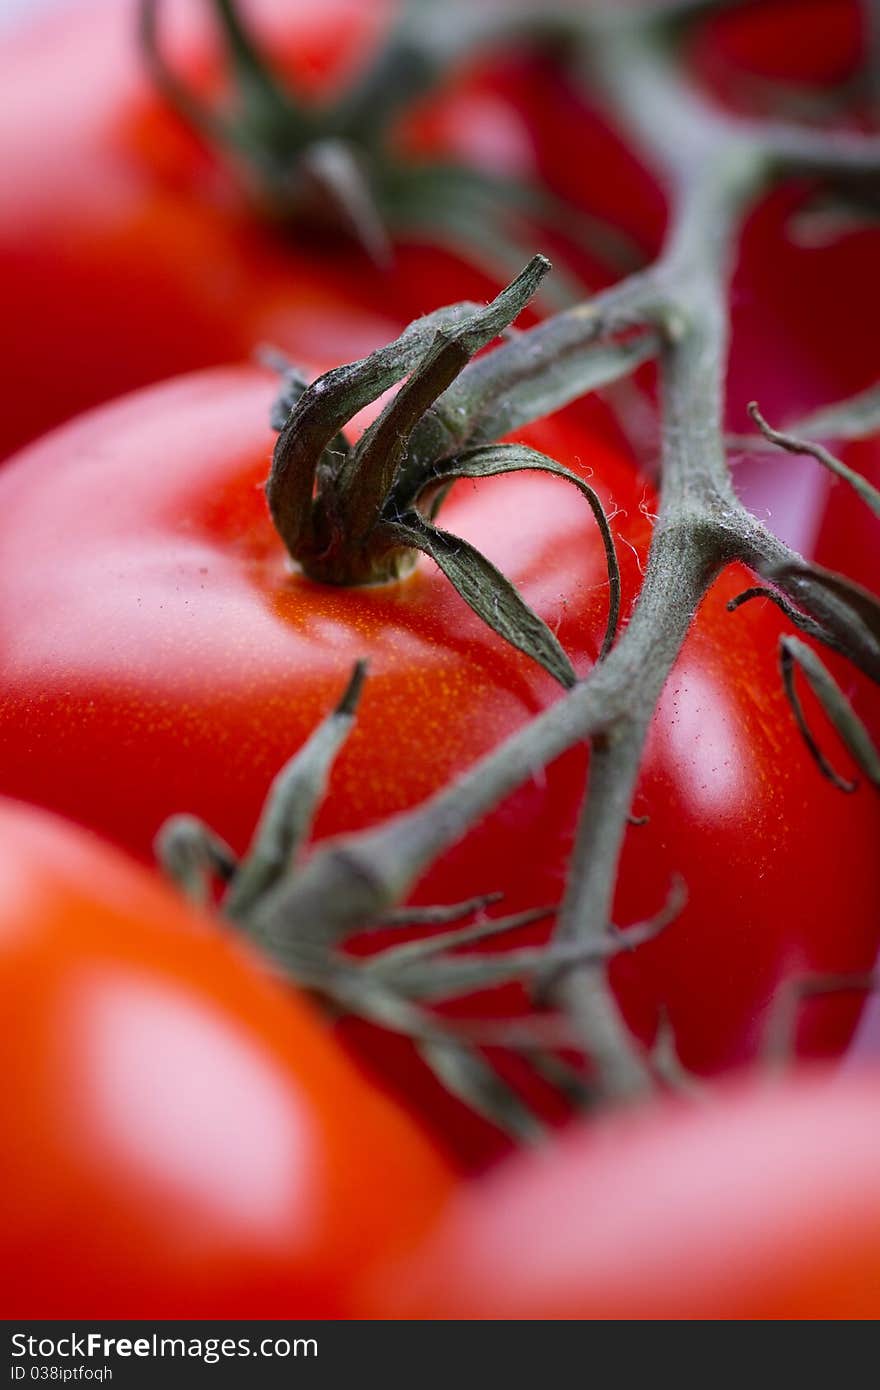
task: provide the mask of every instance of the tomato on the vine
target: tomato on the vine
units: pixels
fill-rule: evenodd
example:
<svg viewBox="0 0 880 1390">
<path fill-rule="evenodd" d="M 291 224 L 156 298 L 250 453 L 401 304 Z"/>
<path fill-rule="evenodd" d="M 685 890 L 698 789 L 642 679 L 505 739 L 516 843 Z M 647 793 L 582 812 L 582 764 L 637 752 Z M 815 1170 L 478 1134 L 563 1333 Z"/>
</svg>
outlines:
<svg viewBox="0 0 880 1390">
<path fill-rule="evenodd" d="M 354 1069 L 303 999 L 282 991 L 231 933 L 188 911 L 165 886 L 84 832 L 18 803 L 0 803 L 0 997 L 3 1015 L 2 1184 L 0 1195 L 3 1307 L 9 1317 L 351 1317 L 350 1288 L 359 1268 L 418 1237 L 447 1196 L 452 1176 L 428 1140 Z"/>
<path fill-rule="evenodd" d="M 414 234 L 397 243 L 391 273 L 381 273 L 353 248 L 290 233 L 260 215 L 236 169 L 192 134 L 156 92 L 137 46 L 135 0 L 84 0 L 4 38 L 0 48 L 0 71 L 9 118 L 0 132 L 0 164 L 7 192 L 0 215 L 0 317 L 16 331 L 0 361 L 7 395 L 0 430 L 0 457 L 82 409 L 144 384 L 193 368 L 246 360 L 260 343 L 275 343 L 297 359 L 328 367 L 386 341 L 402 323 L 442 303 L 485 296 L 498 286 L 457 251 L 430 245 Z M 540 181 L 571 208 L 599 218 L 647 260 L 659 252 L 665 221 L 664 195 L 601 105 L 552 59 L 497 54 L 459 66 L 434 95 L 401 117 L 398 143 L 410 159 L 449 159 L 527 182 Z M 733 297 L 732 429 L 747 428 L 742 407 L 755 396 L 784 415 L 832 397 L 841 353 L 856 361 L 852 322 L 840 337 L 835 326 L 856 282 L 843 257 L 831 265 L 823 251 L 781 254 L 779 219 L 769 218 L 747 237 Z M 254 18 L 274 65 L 296 88 L 318 102 L 346 86 L 383 41 L 396 6 L 382 1 L 336 0 L 318 7 L 297 0 L 281 9 L 266 0 L 247 0 L 242 9 Z M 818 500 L 794 461 L 783 460 L 772 470 L 748 463 L 740 472 L 750 501 L 799 546 L 812 543 Z M 202 87 L 217 75 L 208 3 L 165 5 L 163 37 L 174 71 Z M 623 268 L 603 259 L 603 241 L 577 230 L 576 211 L 567 248 L 590 290 Z M 778 8 L 770 52 L 789 57 L 790 6 Z M 750 39 L 744 48 L 750 59 L 767 55 Z M 877 278 L 858 279 L 860 300 Z M 845 47 L 852 24 L 839 24 Z M 569 158 L 575 131 L 580 158 Z"/>
<path fill-rule="evenodd" d="M 731 293 L 732 347 L 727 389 L 729 426 L 738 432 L 755 430 L 745 409 L 755 399 L 772 425 L 816 440 L 813 432 L 797 428 L 798 421 L 877 383 L 876 321 L 880 310 L 880 280 L 876 273 L 880 239 L 869 197 L 864 208 L 843 189 L 802 179 L 776 190 L 757 208 L 744 229 L 738 270 Z M 809 101 L 825 125 L 862 128 L 869 117 L 870 65 L 867 11 L 853 0 L 775 0 L 766 4 L 735 7 L 713 15 L 698 27 L 687 51 L 692 70 L 724 104 L 747 115 L 787 114 L 786 102 L 793 100 L 795 120 Z M 877 518 L 854 493 L 810 458 L 761 449 L 740 451 L 735 476 L 747 501 L 780 534 L 808 556 L 876 591 L 880 588 Z M 880 485 L 880 451 L 875 440 L 843 441 L 819 439 L 876 485 Z M 842 673 L 845 686 L 878 735 L 880 727 L 872 701 Z M 792 25 L 797 24 L 798 42 L 791 43 Z"/>
<path fill-rule="evenodd" d="M 325 366 L 376 347 L 413 316 L 464 297 L 482 298 L 508 276 L 502 264 L 495 277 L 475 268 L 465 246 L 429 245 L 426 233 L 398 237 L 391 266 L 382 271 L 346 240 L 306 235 L 276 222 L 254 203 L 243 172 L 185 126 L 152 84 L 137 38 L 137 0 L 87 0 L 4 37 L 0 50 L 0 74 L 6 117 L 0 136 L 0 173 L 6 193 L 0 213 L 0 319 L 16 328 L 0 359 L 6 403 L 0 425 L 0 458 L 69 416 L 128 390 L 190 369 L 247 360 L 262 342 Z M 304 1 L 244 0 L 241 12 L 255 19 L 276 68 L 297 92 L 318 103 L 344 88 L 379 49 L 398 6 L 385 0 L 327 0 L 320 6 Z M 491 172 L 531 178 L 534 140 L 559 138 L 560 130 L 532 131 L 518 108 L 520 90 L 528 87 L 528 64 L 484 66 L 436 101 L 439 114 L 477 103 L 496 114 L 468 136 L 413 127 L 406 138 L 413 158 L 466 158 Z M 162 6 L 162 41 L 175 72 L 201 90 L 220 78 L 209 4 L 192 1 Z"/>
<path fill-rule="evenodd" d="M 335 702 L 357 656 L 369 658 L 370 674 L 354 734 L 340 757 L 315 832 L 321 837 L 366 826 L 424 799 L 559 695 L 552 677 L 485 628 L 428 560 L 399 582 L 353 590 L 316 584 L 293 569 L 268 517 L 263 490 L 272 443 L 265 416 L 276 385 L 266 374 L 245 368 L 195 374 L 131 396 L 64 427 L 11 461 L 0 476 L 0 789 L 59 810 L 149 859 L 154 835 L 169 813 L 197 813 L 241 853 L 249 839 L 272 777 Z M 866 969 L 877 948 L 880 888 L 874 851 L 880 808 L 870 787 L 846 797 L 822 779 L 803 744 L 780 687 L 776 648 L 785 620 L 766 600 L 728 614 L 725 602 L 751 583 L 748 573 L 729 569 L 715 585 L 698 614 L 656 715 L 633 811 L 649 820 L 628 830 L 615 905 L 620 926 L 657 913 L 677 872 L 687 884 L 688 905 L 659 939 L 616 962 L 611 973 L 627 1016 L 641 1036 L 650 1038 L 665 1007 L 685 1065 L 710 1072 L 750 1057 L 760 1045 L 775 987 L 792 971 Z M 444 523 L 488 554 L 559 636 L 580 675 L 595 663 L 607 617 L 607 576 L 603 548 L 587 505 L 563 481 L 536 473 L 457 484 L 444 511 Z M 451 902 L 502 889 L 505 911 L 559 901 L 584 780 L 586 753 L 576 749 L 533 778 L 448 852 L 418 885 L 419 902 Z M 523 433 L 524 439 L 592 480 L 614 518 L 627 616 L 639 587 L 654 501 L 602 405 L 593 398 Z M 859 1007 L 849 998 L 814 1002 L 805 1011 L 798 1044 L 808 1053 L 834 1053 L 846 1043 Z M 472 1158 L 494 1146 L 462 1117 L 451 1141 Z M 398 1050 L 389 1067 L 418 1106 L 418 1069 Z"/>
<path fill-rule="evenodd" d="M 768 1082 L 721 1093 L 703 1105 L 666 1105 L 608 1120 L 564 1136 L 556 1145 L 516 1158 L 456 1198 L 416 1256 L 390 1269 L 366 1291 L 370 1317 L 449 1319 L 875 1319 L 880 1311 L 880 1108 L 878 1076 L 870 1074 L 834 1079 L 809 1074 L 775 1085 Z"/>
<path fill-rule="evenodd" d="M 261 337 L 282 338 L 295 350 L 310 339 L 316 356 L 334 347 L 334 323 L 344 308 L 349 327 L 360 303 L 365 341 L 375 332 L 378 307 L 359 301 L 351 275 L 332 273 L 316 259 L 257 233 L 195 138 L 164 110 L 137 55 L 135 5 L 98 0 L 44 17 L 4 37 L 0 58 L 7 113 L 0 142 L 0 164 L 7 193 L 0 216 L 0 314 L 16 330 L 2 356 L 8 394 L 0 444 L 2 455 L 82 408 L 177 370 L 246 357 Z M 185 6 L 183 42 L 192 47 L 193 9 Z"/>
</svg>

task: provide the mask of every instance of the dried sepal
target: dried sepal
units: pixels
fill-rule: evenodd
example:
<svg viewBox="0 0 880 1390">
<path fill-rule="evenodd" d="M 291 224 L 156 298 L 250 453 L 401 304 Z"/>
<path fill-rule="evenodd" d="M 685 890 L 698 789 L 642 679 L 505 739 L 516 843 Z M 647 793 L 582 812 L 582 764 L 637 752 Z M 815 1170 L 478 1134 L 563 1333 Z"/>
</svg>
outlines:
<svg viewBox="0 0 880 1390">
<path fill-rule="evenodd" d="M 470 167 L 402 159 L 392 130 L 403 109 L 425 96 L 456 56 L 513 27 L 511 15 L 483 15 L 479 6 L 461 5 L 452 23 L 445 7 L 439 24 L 432 4 L 419 0 L 406 0 L 380 46 L 343 93 L 318 105 L 300 99 L 290 78 L 276 71 L 238 0 L 203 0 L 213 14 L 223 49 L 227 78 L 225 99 L 210 102 L 168 62 L 159 31 L 159 0 L 140 0 L 140 44 L 155 87 L 172 109 L 206 141 L 232 158 L 271 218 L 321 232 L 341 233 L 362 249 L 377 267 L 387 271 L 393 262 L 392 239 L 420 227 L 439 243 L 459 232 L 456 250 L 483 243 L 492 234 L 498 248 L 521 262 L 523 252 L 505 226 L 505 218 L 534 202 L 560 227 L 571 220 L 571 212 L 514 179 L 492 178 Z M 618 248 L 611 229 L 600 221 L 577 228 L 579 236 L 596 238 L 596 248 Z M 469 202 L 473 226 L 462 236 Z M 523 14 L 525 30 L 534 24 Z"/>
<path fill-rule="evenodd" d="M 411 372 L 432 342 L 439 327 L 448 327 L 474 313 L 478 307 L 467 302 L 443 308 L 412 322 L 396 340 L 353 363 L 334 368 L 317 378 L 298 398 L 279 435 L 266 488 L 267 498 L 275 526 L 295 559 L 303 543 L 311 541 L 311 529 L 314 523 L 313 502 L 316 472 L 345 424 L 356 414 Z"/>
<path fill-rule="evenodd" d="M 432 525 L 413 510 L 387 526 L 389 533 L 404 546 L 420 550 L 434 560 L 461 597 L 486 624 L 510 645 L 526 654 L 543 667 L 566 689 L 576 684 L 577 677 L 567 653 L 544 621 L 526 603 L 515 588 L 494 565 L 471 544 Z"/>
<path fill-rule="evenodd" d="M 880 789 L 880 756 L 864 724 L 841 689 L 815 651 L 799 639 L 792 636 L 784 636 L 780 641 L 780 666 L 785 690 L 804 741 L 822 774 L 843 792 L 853 792 L 857 785 L 841 777 L 833 768 L 819 746 L 809 727 L 795 684 L 795 670 L 801 671 L 854 760 L 873 784 Z"/>
<path fill-rule="evenodd" d="M 458 322 L 439 325 L 429 348 L 397 394 L 363 435 L 340 471 L 336 488 L 348 515 L 354 519 L 353 534 L 345 538 L 358 542 L 361 538 L 357 531 L 367 531 L 377 520 L 391 495 L 415 427 L 476 353 L 495 339 L 516 320 L 550 269 L 550 262 L 537 255 L 489 305 L 462 316 Z"/>
<path fill-rule="evenodd" d="M 159 32 L 159 0 L 140 0 L 140 42 L 150 73 L 161 94 L 181 118 L 217 147 L 225 149 L 252 169 L 262 190 L 276 203 L 286 201 L 292 188 L 292 168 L 297 152 L 306 148 L 315 135 L 315 124 L 306 108 L 297 101 L 288 85 L 276 77 L 264 53 L 259 48 L 233 0 L 212 0 L 211 6 L 224 47 L 236 100 L 225 107 L 205 102 L 188 83 L 177 75 L 166 60 Z"/>
<path fill-rule="evenodd" d="M 293 369 L 284 368 L 284 388 L 272 416 L 277 424 L 286 410 L 266 491 L 275 524 L 290 551 L 311 578 L 335 584 L 371 583 L 405 574 L 419 550 L 432 558 L 479 617 L 507 642 L 528 655 L 568 689 L 577 679 L 569 658 L 551 630 L 484 555 L 432 524 L 443 499 L 456 478 L 490 477 L 527 468 L 549 472 L 575 485 L 588 501 L 600 529 L 609 573 L 609 619 L 599 658 L 607 654 L 617 628 L 620 604 L 620 573 L 609 523 L 595 489 L 562 464 L 523 446 L 490 444 L 461 446 L 462 439 L 485 436 L 487 401 L 479 390 L 469 406 L 451 404 L 448 391 L 477 353 L 510 327 L 550 269 L 546 259 L 537 255 L 488 306 L 457 305 L 415 323 L 395 342 L 364 359 L 324 375 L 308 387 Z M 403 377 L 408 378 L 354 447 L 333 447 L 347 418 Z M 519 339 L 504 346 L 519 349 Z"/>
<path fill-rule="evenodd" d="M 798 611 L 818 626 L 814 629 L 806 628 L 828 645 L 841 652 L 874 681 L 880 682 L 880 600 L 865 588 L 841 575 L 807 562 L 792 554 L 781 560 L 773 559 L 765 563 L 760 556 L 750 561 L 760 574 L 782 593 Z"/>
<path fill-rule="evenodd" d="M 418 925 L 435 926 L 447 925 L 483 912 L 486 908 L 500 902 L 504 895 L 500 891 L 478 895 L 457 903 L 429 905 L 406 905 L 392 910 L 375 920 L 371 925 L 376 931 L 391 928 L 405 928 Z"/>
<path fill-rule="evenodd" d="M 478 479 L 525 471 L 542 471 L 562 479 L 577 488 L 588 502 L 597 523 L 605 552 L 609 584 L 609 614 L 599 656 L 600 661 L 608 653 L 616 634 L 620 614 L 621 582 L 619 565 L 609 522 L 598 493 L 585 480 L 550 457 L 526 446 L 514 444 L 496 444 L 473 448 L 437 464 L 431 477 L 424 484 L 423 491 L 433 487 L 444 487 L 457 479 L 466 478 Z M 420 500 L 421 492 L 414 500 Z"/>
<path fill-rule="evenodd" d="M 453 949 L 471 945 L 507 934 L 552 917 L 557 910 L 554 904 L 498 918 L 485 919 L 454 930 L 407 942 L 402 945 L 390 947 L 366 959 L 363 968 L 377 976 L 392 978 L 396 972 L 423 965 Z M 413 909 L 401 909 L 400 916 L 411 922 Z M 427 924 L 435 924 L 438 920 L 435 914 Z M 462 905 L 455 905 L 453 910 L 459 912 Z"/>
</svg>

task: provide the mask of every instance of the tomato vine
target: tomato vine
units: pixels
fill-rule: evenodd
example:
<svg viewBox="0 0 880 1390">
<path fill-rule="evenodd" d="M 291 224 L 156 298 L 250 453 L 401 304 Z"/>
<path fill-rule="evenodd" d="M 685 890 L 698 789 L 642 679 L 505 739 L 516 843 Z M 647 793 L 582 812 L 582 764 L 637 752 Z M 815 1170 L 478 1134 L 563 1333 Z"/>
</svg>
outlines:
<svg viewBox="0 0 880 1390">
<path fill-rule="evenodd" d="M 773 598 L 797 626 L 880 681 L 880 604 L 860 587 L 804 561 L 746 510 L 732 488 L 721 414 L 728 335 L 726 294 L 733 244 L 746 212 L 766 185 L 791 173 L 833 178 L 838 188 L 857 187 L 880 170 L 880 139 L 854 133 L 831 133 L 777 122 L 736 119 L 709 107 L 688 87 L 658 39 L 657 23 L 692 16 L 699 4 L 660 5 L 652 21 L 633 13 L 580 14 L 574 21 L 608 97 L 644 152 L 664 167 L 674 192 L 672 224 L 659 260 L 592 299 L 529 329 L 467 365 L 465 352 L 440 387 L 423 394 L 407 422 L 408 449 L 426 477 L 455 476 L 456 459 L 561 406 L 596 384 L 623 378 L 648 356 L 657 357 L 662 415 L 661 501 L 642 590 L 629 622 L 604 659 L 560 700 L 417 809 L 378 827 L 320 847 L 294 874 L 274 874 L 248 902 L 247 925 L 280 965 L 345 1007 L 379 1019 L 432 1045 L 435 1068 L 478 1107 L 522 1130 L 514 1104 L 467 1044 L 477 1035 L 440 1034 L 418 1005 L 423 997 L 513 976 L 537 980 L 564 1018 L 554 1034 L 546 1019 L 520 1026 L 520 1046 L 577 1041 L 592 1059 L 601 1095 L 615 1101 L 643 1096 L 664 1068 L 634 1042 L 607 983 L 607 961 L 621 947 L 611 928 L 611 899 L 648 728 L 660 694 L 702 598 L 722 568 L 741 560 L 763 581 L 729 606 L 759 594 Z M 592 745 L 589 777 L 564 897 L 550 946 L 488 962 L 456 959 L 447 950 L 520 923 L 518 919 L 457 930 L 416 947 L 392 948 L 365 965 L 337 953 L 351 933 L 389 918 L 425 868 L 538 767 L 584 740 Z M 309 507 L 323 448 L 353 413 L 390 384 L 375 368 L 381 352 L 308 386 L 301 382 L 287 401 L 269 494 L 277 518 L 299 546 L 306 506 L 292 519 L 272 491 L 293 454 L 310 458 L 303 495 Z M 878 753 L 814 650 L 787 636 L 781 646 L 781 665 L 795 713 L 800 719 L 793 669 L 801 668 L 857 761 L 875 782 Z M 397 373 L 422 382 L 470 306 L 411 328 L 405 360 L 388 348 Z M 165 836 L 165 852 L 189 845 L 188 874 L 221 865 L 203 828 L 177 822 Z M 399 420 L 394 402 L 369 436 L 377 472 L 395 473 L 380 422 Z M 850 434 L 875 427 L 871 410 L 846 414 Z M 676 911 L 675 889 L 644 935 L 660 930 Z M 376 517 L 389 494 L 386 486 L 373 494 L 366 510 Z"/>
</svg>

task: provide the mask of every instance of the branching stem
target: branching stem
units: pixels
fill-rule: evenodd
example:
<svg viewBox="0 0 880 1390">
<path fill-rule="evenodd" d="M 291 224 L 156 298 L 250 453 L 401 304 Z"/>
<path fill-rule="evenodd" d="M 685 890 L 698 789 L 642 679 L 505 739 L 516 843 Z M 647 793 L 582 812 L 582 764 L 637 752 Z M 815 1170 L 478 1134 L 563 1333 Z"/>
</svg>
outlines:
<svg viewBox="0 0 880 1390">
<path fill-rule="evenodd" d="M 675 209 L 664 252 L 656 264 L 587 304 L 546 321 L 469 366 L 453 389 L 468 405 L 469 445 L 496 435 L 498 402 L 517 390 L 512 427 L 562 406 L 576 394 L 578 358 L 599 338 L 640 325 L 657 335 L 663 429 L 660 508 L 641 594 L 625 632 L 588 678 L 423 805 L 383 826 L 318 849 L 294 883 L 281 886 L 264 904 L 259 921 L 265 941 L 281 955 L 293 934 L 329 945 L 401 901 L 426 867 L 517 786 L 568 748 L 592 742 L 589 780 L 557 931 L 568 942 L 599 943 L 610 928 L 619 857 L 630 816 L 647 731 L 661 692 L 707 588 L 727 563 L 742 559 L 867 672 L 880 671 L 880 646 L 866 596 L 811 570 L 745 510 L 732 491 L 723 434 L 723 392 L 728 342 L 727 288 L 735 239 L 744 213 L 770 178 L 789 168 L 858 176 L 880 168 L 877 140 L 739 123 L 701 105 L 638 26 L 615 23 L 595 26 L 591 56 L 616 108 L 640 144 L 662 165 L 673 188 Z M 603 966 L 594 961 L 566 974 L 558 988 L 594 1064 L 606 1100 L 641 1096 L 652 1084 L 652 1070 L 623 1022 Z"/>
</svg>

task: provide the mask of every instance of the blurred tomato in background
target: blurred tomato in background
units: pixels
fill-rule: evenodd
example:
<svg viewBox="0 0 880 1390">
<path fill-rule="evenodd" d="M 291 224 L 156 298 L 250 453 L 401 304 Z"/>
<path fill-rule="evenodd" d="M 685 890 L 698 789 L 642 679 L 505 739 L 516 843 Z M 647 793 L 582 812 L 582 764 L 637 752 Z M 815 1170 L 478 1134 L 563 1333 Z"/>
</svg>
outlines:
<svg viewBox="0 0 880 1390">
<path fill-rule="evenodd" d="M 455 1199 L 419 1253 L 366 1282 L 365 1304 L 374 1316 L 455 1319 L 875 1319 L 880 1313 L 880 1078 L 876 1073 L 843 1080 L 807 1071 L 794 1080 L 724 1087 L 705 1103 L 668 1103 L 571 1131 L 552 1147 L 519 1156 Z"/>
</svg>

